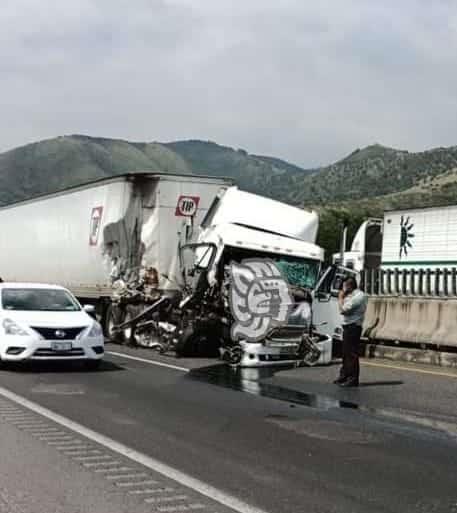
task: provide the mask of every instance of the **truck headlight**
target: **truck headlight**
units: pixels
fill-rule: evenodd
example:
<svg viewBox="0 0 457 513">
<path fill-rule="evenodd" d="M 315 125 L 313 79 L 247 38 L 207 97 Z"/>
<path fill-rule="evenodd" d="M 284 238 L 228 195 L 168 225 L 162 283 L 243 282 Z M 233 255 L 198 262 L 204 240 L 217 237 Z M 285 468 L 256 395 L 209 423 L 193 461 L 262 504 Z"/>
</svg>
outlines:
<svg viewBox="0 0 457 513">
<path fill-rule="evenodd" d="M 102 336 L 103 336 L 103 331 L 101 325 L 97 322 L 95 321 L 92 325 L 92 326 L 88 334 L 88 337 L 92 338 L 96 338 Z"/>
<path fill-rule="evenodd" d="M 9 319 L 4 319 L 2 325 L 6 335 L 24 336 L 28 336 L 30 334 L 22 328 L 16 323 L 13 320 Z"/>
</svg>

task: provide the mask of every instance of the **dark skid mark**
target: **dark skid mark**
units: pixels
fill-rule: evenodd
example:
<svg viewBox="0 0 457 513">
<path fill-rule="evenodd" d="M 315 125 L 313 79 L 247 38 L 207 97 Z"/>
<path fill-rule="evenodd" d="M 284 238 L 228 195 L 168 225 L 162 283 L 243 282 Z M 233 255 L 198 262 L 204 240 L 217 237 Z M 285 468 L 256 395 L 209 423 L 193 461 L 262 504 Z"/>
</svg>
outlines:
<svg viewBox="0 0 457 513">
<path fill-rule="evenodd" d="M 318 394 L 311 394 L 292 390 L 282 387 L 262 382 L 262 380 L 272 377 L 277 371 L 285 368 L 277 369 L 268 367 L 262 368 L 233 368 L 225 364 L 219 364 L 192 370 L 187 376 L 192 379 L 231 389 L 264 397 L 270 398 L 321 410 L 327 410 L 335 408 L 342 408 L 357 409 L 360 407 L 355 403 L 334 399 L 330 397 Z"/>
</svg>

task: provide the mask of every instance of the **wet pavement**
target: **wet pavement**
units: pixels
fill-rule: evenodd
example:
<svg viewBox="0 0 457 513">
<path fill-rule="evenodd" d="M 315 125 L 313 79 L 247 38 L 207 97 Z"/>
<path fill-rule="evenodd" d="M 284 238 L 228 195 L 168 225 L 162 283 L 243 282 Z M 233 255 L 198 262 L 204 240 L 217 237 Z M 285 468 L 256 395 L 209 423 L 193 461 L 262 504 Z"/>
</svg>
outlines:
<svg viewBox="0 0 457 513">
<path fill-rule="evenodd" d="M 320 411 L 353 410 L 366 416 L 433 430 L 451 437 L 457 436 L 457 372 L 450 369 L 442 369 L 425 365 L 399 365 L 388 361 L 362 359 L 361 381 L 358 389 L 342 389 L 332 383 L 338 374 L 339 360 L 329 365 L 312 367 L 280 366 L 253 368 L 240 368 L 232 367 L 215 359 L 177 358 L 171 356 L 157 355 L 149 350 L 121 348 L 130 355 L 136 355 L 162 363 L 179 365 L 189 370 L 187 379 L 266 398 L 274 399 L 285 403 L 289 408 L 304 407 Z"/>
<path fill-rule="evenodd" d="M 392 421 L 396 421 L 417 426 L 421 428 L 428 428 L 445 434 L 451 437 L 457 437 L 457 416 L 451 415 L 437 415 L 430 412 L 409 411 L 401 408 L 396 409 L 389 407 L 389 403 L 377 408 L 366 404 L 370 398 L 358 396 L 362 403 L 340 399 L 319 393 L 312 393 L 296 390 L 287 386 L 276 384 L 272 378 L 288 370 L 295 371 L 296 367 L 287 368 L 283 367 L 241 368 L 232 367 L 224 364 L 217 364 L 190 370 L 189 378 L 201 381 L 222 387 L 286 402 L 292 407 L 298 405 L 323 411 L 338 409 L 351 409 L 372 417 Z M 388 380 L 362 384 L 362 389 L 368 387 L 398 386 L 405 383 L 400 380 Z M 452 404 L 448 405 L 453 408 Z"/>
<path fill-rule="evenodd" d="M 34 402 L 84 426 L 271 513 L 301 513 L 305 511 L 327 513 L 449 512 L 457 501 L 455 474 L 457 467 L 456 439 L 445 430 L 453 405 L 455 410 L 455 379 L 428 375 L 422 376 L 392 369 L 362 368 L 362 387 L 357 390 L 342 390 L 331 383 L 338 370 L 336 366 L 289 369 L 250 369 L 234 371 L 216 361 L 201 361 L 199 365 L 184 359 L 161 358 L 159 367 L 150 352 L 144 351 L 138 361 L 108 354 L 99 373 L 57 366 L 9 370 L 0 373 L 0 385 Z M 398 411 L 410 416 L 416 415 L 429 420 L 429 412 L 443 424 L 423 425 L 397 416 Z M 388 407 L 395 411 L 396 417 L 381 416 L 365 411 L 365 406 L 378 410 Z"/>
<path fill-rule="evenodd" d="M 265 380 L 273 377 L 278 372 L 284 371 L 285 367 L 279 368 L 270 367 L 256 368 L 235 368 L 225 364 L 216 364 L 210 366 L 194 369 L 189 374 L 189 378 L 209 383 L 215 385 L 286 402 L 295 405 L 299 405 L 322 410 L 326 410 L 334 408 L 344 408 L 359 409 L 358 404 L 349 401 L 337 400 L 327 396 L 315 393 L 310 393 L 302 392 L 266 382 Z"/>
</svg>

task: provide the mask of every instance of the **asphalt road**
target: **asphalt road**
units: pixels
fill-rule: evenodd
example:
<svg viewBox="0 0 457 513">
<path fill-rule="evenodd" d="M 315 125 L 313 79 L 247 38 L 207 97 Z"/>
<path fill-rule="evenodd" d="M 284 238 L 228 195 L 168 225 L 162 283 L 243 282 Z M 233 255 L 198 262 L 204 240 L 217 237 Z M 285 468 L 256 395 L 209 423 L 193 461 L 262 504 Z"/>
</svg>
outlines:
<svg viewBox="0 0 457 513">
<path fill-rule="evenodd" d="M 105 438 L 90 441 L 88 450 L 104 459 L 106 451 L 128 470 L 125 479 L 139 479 L 137 488 L 100 478 L 90 460 L 86 467 L 68 457 L 68 451 L 48 444 L 49 434 L 37 439 L 32 420 L 13 415 L 8 418 L 9 407 L 0 405 L 0 436 L 7 441 L 10 456 L 1 462 L 0 505 L 2 496 L 13 497 L 21 470 L 38 465 L 42 470 L 36 474 L 24 473 L 27 486 L 21 484 L 27 495 L 46 505 L 42 510 L 69 513 L 83 511 L 101 512 L 132 511 L 191 511 L 205 508 L 216 513 L 230 511 L 230 499 L 239 499 L 233 510 L 248 511 L 246 504 L 270 513 L 357 512 L 457 512 L 457 374 L 444 372 L 442 376 L 417 367 L 401 369 L 363 365 L 362 386 L 357 390 L 341 390 L 329 383 L 338 370 L 334 367 L 286 370 L 278 373 L 250 371 L 234 375 L 216 361 L 191 361 L 156 358 L 172 368 L 108 354 L 100 372 L 87 372 L 75 367 L 35 366 L 29 368 L 5 370 L 0 373 L 0 386 L 89 429 Z M 135 450 L 143 458 L 132 462 L 113 448 L 102 444 L 106 437 Z M 141 480 L 157 482 L 160 489 L 169 489 L 178 503 L 157 501 L 157 492 L 153 485 L 141 485 Z M 163 477 L 156 462 L 181 472 Z M 152 358 L 149 352 L 130 351 L 134 358 Z M 65 426 L 62 438 L 73 437 L 71 427 Z M 81 493 L 88 481 L 94 483 L 90 493 Z M 217 492 L 229 500 L 223 507 L 217 499 Z M 200 492 L 202 484 L 212 487 L 204 497 Z M 197 485 L 181 479 L 183 475 L 198 480 Z M 63 509 L 63 495 L 73 497 Z M 79 443 L 85 443 L 84 433 L 78 433 Z M 61 479 L 64 471 L 68 477 L 63 488 Z M 59 504 L 61 508 L 48 506 L 49 501 Z M 150 460 L 156 464 L 144 469 Z M 99 497 L 107 497 L 105 506 Z"/>
</svg>

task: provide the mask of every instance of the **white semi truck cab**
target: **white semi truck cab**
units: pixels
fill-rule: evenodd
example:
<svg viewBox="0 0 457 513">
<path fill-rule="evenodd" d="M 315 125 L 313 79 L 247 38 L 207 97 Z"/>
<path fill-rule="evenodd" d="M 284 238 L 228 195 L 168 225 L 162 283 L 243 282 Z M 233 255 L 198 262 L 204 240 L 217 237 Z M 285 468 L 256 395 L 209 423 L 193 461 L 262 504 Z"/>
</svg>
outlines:
<svg viewBox="0 0 457 513">
<path fill-rule="evenodd" d="M 306 211 L 280 202 L 243 191 L 234 186 L 220 192 L 214 200 L 201 224 L 198 242 L 203 245 L 210 244 L 217 249 L 212 265 L 207 274 L 209 285 L 213 285 L 221 280 L 221 273 L 232 262 L 241 262 L 255 259 L 273 261 L 291 286 L 307 290 L 312 293 L 319 281 L 325 252 L 315 243 L 318 229 L 318 215 L 312 211 Z M 241 342 L 243 353 L 242 365 L 257 365 L 292 361 L 299 342 L 298 329 L 294 334 L 292 329 L 282 337 L 278 335 L 274 341 L 265 340 L 254 343 Z M 324 337 L 319 340 L 321 355 L 320 362 L 329 361 L 331 357 L 331 337 Z M 305 321 L 311 323 L 311 319 Z"/>
</svg>

